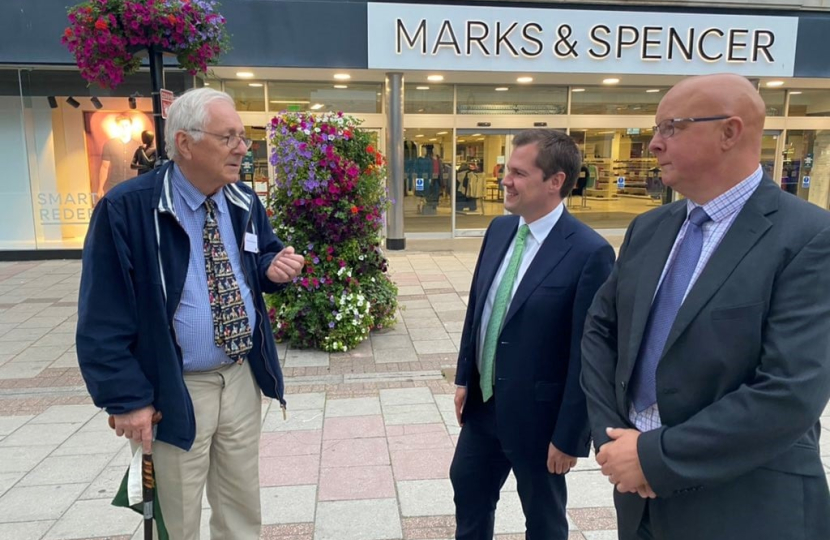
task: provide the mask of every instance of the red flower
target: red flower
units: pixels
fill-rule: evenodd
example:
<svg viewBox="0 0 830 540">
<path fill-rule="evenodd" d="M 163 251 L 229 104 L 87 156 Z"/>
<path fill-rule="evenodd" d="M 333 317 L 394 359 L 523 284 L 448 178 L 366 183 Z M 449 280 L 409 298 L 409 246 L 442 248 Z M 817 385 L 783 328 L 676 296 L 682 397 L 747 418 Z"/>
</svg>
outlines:
<svg viewBox="0 0 830 540">
<path fill-rule="evenodd" d="M 105 19 L 101 18 L 100 18 L 96 21 L 95 26 L 95 28 L 100 31 L 107 30 L 108 26 L 108 24 Z"/>
<path fill-rule="evenodd" d="M 371 153 L 375 153 L 374 147 L 371 144 L 366 147 L 366 151 L 371 154 Z"/>
<path fill-rule="evenodd" d="M 352 206 L 351 209 L 352 214 L 357 214 L 359 210 L 357 206 Z"/>
<path fill-rule="evenodd" d="M 175 15 L 170 14 L 167 17 L 168 22 L 172 25 L 174 25 L 177 23 L 177 19 Z"/>
</svg>

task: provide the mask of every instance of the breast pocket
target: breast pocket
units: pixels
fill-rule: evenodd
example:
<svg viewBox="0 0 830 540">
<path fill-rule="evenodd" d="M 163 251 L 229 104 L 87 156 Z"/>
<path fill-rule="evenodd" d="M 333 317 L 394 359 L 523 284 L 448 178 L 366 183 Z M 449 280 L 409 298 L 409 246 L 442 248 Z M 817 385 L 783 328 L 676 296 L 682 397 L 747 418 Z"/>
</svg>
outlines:
<svg viewBox="0 0 830 540">
<path fill-rule="evenodd" d="M 711 312 L 711 318 L 714 320 L 747 319 L 757 319 L 762 315 L 765 304 L 765 302 L 758 302 L 754 303 L 746 304 L 736 306 L 713 309 Z"/>
</svg>

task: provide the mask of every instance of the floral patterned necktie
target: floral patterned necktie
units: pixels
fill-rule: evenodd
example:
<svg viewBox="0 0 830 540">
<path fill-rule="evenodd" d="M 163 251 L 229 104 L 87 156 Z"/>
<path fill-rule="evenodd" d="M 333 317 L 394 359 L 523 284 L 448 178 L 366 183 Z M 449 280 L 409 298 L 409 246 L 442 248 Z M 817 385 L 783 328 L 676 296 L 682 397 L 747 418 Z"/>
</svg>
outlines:
<svg viewBox="0 0 830 540">
<path fill-rule="evenodd" d="M 211 198 L 207 198 L 204 203 L 207 211 L 203 233 L 203 243 L 208 290 L 214 326 L 214 341 L 217 346 L 223 346 L 226 353 L 232 360 L 240 364 L 252 347 L 251 328 L 242 297 L 234 272 L 221 238 L 216 218 L 216 204 Z"/>
</svg>

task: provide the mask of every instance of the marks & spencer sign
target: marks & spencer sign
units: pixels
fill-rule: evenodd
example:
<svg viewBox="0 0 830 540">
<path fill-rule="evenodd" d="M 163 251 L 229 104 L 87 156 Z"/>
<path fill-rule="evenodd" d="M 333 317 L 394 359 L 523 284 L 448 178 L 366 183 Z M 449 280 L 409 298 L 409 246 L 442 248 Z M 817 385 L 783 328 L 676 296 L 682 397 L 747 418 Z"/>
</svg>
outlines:
<svg viewBox="0 0 830 540">
<path fill-rule="evenodd" d="M 532 9 L 412 4 L 386 4 L 368 3 L 368 26 L 369 36 L 368 67 L 378 69 L 405 69 L 491 71 L 693 75 L 726 71 L 751 76 L 793 76 L 798 20 L 793 17 L 749 16 L 647 12 L 620 12 L 589 10 Z"/>
</svg>

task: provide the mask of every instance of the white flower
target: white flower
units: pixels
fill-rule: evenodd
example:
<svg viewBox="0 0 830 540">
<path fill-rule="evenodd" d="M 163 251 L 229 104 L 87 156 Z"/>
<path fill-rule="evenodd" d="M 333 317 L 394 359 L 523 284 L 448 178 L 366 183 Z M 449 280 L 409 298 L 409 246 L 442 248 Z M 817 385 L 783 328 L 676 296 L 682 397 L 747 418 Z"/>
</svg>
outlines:
<svg viewBox="0 0 830 540">
<path fill-rule="evenodd" d="M 306 129 L 302 131 L 307 135 L 310 135 L 310 130 L 308 129 Z"/>
<path fill-rule="evenodd" d="M 360 261 L 364 260 L 364 255 L 360 255 L 359 258 L 359 260 L 362 260 Z"/>
<path fill-rule="evenodd" d="M 340 346 L 339 342 L 335 341 L 332 345 L 335 350 L 339 348 Z"/>
<path fill-rule="evenodd" d="M 339 321 L 342 319 L 342 315 L 341 314 L 337 314 L 335 317 L 336 320 Z"/>
<path fill-rule="evenodd" d="M 371 283 L 372 281 L 373 283 L 377 281 L 376 280 L 373 276 L 371 279 Z"/>
</svg>

